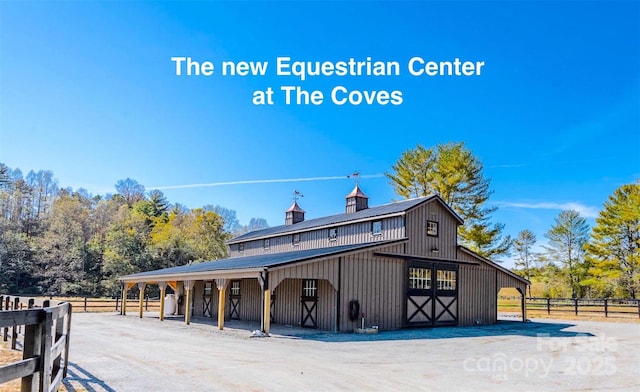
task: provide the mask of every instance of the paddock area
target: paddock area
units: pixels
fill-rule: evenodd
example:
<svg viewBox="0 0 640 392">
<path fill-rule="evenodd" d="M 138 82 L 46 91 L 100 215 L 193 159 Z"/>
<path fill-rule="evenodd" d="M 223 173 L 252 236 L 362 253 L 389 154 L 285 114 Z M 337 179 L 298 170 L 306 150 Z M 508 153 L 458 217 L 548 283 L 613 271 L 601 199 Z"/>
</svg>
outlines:
<svg viewBox="0 0 640 392">
<path fill-rule="evenodd" d="M 68 390 L 121 391 L 175 391 L 179 390 L 206 391 L 248 390 L 252 391 L 411 390 L 546 390 L 639 390 L 640 382 L 636 375 L 640 362 L 640 329 L 638 324 L 557 320 L 536 320 L 527 323 L 502 321 L 493 325 L 410 329 L 382 332 L 376 335 L 362 335 L 273 326 L 270 338 L 250 337 L 252 330 L 259 329 L 260 323 L 230 320 L 223 331 L 211 327 L 212 319 L 195 317 L 188 326 L 183 318 L 167 319 L 161 324 L 151 312 L 141 319 L 134 313 L 125 317 L 111 313 L 84 313 L 75 315 L 70 351 L 69 375 L 65 381 Z"/>
</svg>

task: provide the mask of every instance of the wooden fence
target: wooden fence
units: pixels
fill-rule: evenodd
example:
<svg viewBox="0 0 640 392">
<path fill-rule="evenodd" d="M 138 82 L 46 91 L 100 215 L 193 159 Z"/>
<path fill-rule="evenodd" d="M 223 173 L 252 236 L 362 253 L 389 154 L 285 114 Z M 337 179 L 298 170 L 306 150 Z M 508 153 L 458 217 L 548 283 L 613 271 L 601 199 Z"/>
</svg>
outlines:
<svg viewBox="0 0 640 392">
<path fill-rule="evenodd" d="M 548 316 L 554 313 L 571 313 L 576 316 L 583 315 L 589 316 L 620 317 L 640 317 L 640 300 L 632 299 L 615 299 L 609 298 L 587 299 L 559 298 L 526 298 L 526 308 L 527 312 L 547 313 Z M 520 306 L 520 298 L 500 297 L 498 300 L 498 306 L 500 310 L 508 310 L 508 308 Z"/>
<path fill-rule="evenodd" d="M 107 312 L 114 311 L 119 312 L 122 305 L 122 301 L 120 297 L 112 298 L 71 297 L 53 297 L 54 299 L 70 303 L 76 313 L 83 312 Z M 143 311 L 160 311 L 160 302 L 159 298 L 150 298 L 148 296 L 144 298 L 143 305 Z M 127 310 L 133 309 L 137 310 L 139 306 L 138 297 L 128 296 L 127 299 Z"/>
<path fill-rule="evenodd" d="M 18 349 L 18 344 L 22 346 L 23 359 L 19 361 L 0 366 L 0 384 L 13 380 L 21 378 L 21 392 L 31 391 L 50 392 L 57 391 L 67 374 L 72 305 L 66 302 L 26 297 L 0 295 L 0 330 L 2 334 L 3 341 L 8 343 L 11 349 Z"/>
</svg>

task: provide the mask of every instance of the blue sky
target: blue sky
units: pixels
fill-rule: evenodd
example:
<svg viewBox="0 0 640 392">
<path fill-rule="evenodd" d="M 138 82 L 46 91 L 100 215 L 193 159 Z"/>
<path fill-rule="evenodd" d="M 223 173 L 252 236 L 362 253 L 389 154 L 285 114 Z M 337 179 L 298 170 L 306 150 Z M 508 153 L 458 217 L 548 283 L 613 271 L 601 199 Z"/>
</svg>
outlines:
<svg viewBox="0 0 640 392">
<path fill-rule="evenodd" d="M 345 195 L 354 187 L 347 175 L 358 170 L 364 177 L 360 184 L 374 206 L 397 198 L 384 175 L 405 149 L 461 140 L 482 160 L 494 191 L 490 202 L 500 208 L 492 217 L 514 236 L 522 229 L 534 230 L 540 241 L 560 210 L 573 207 L 592 219 L 615 188 L 640 179 L 640 7 L 638 2 L 371 2 L 60 2 L 0 2 L 0 162 L 23 171 L 52 169 L 61 186 L 83 187 L 95 194 L 109 193 L 118 179 L 133 178 L 148 188 L 225 182 L 332 177 L 320 180 L 189 187 L 163 190 L 168 199 L 193 208 L 215 203 L 236 210 L 242 224 L 252 217 L 265 217 L 270 225 L 282 225 L 294 188 L 305 195 L 300 201 L 309 218 L 343 212 Z M 300 61 L 380 60 L 398 62 L 402 67 L 400 76 L 319 76 L 304 80 L 275 74 L 275 60 L 281 55 Z M 410 76 L 405 66 L 414 55 L 429 61 L 485 61 L 480 77 Z M 336 85 L 353 90 L 402 91 L 402 105 L 334 105 L 328 97 Z M 307 90 L 321 90 L 327 97 L 322 105 L 285 105 L 278 89 L 286 85 L 298 85 Z M 216 67 L 212 76 L 176 76 L 172 56 L 189 56 L 198 61 L 211 61 Z M 270 67 L 264 76 L 222 76 L 221 61 L 267 61 Z M 273 105 L 257 106 L 252 103 L 253 92 L 269 87 L 276 91 Z"/>
</svg>

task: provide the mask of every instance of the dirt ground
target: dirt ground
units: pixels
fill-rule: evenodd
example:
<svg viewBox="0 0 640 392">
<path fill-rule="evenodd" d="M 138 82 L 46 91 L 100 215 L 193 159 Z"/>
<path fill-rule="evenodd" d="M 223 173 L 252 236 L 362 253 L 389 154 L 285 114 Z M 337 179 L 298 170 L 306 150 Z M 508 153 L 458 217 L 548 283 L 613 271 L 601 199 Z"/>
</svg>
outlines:
<svg viewBox="0 0 640 392">
<path fill-rule="evenodd" d="M 134 315 L 98 314 L 85 313 L 73 315 L 69 376 L 64 382 L 68 390 L 113 391 L 367 391 L 416 390 L 531 391 L 640 390 L 640 324 L 565 320 L 537 320 L 527 323 L 508 321 L 489 326 L 438 328 L 382 332 L 376 335 L 356 335 L 349 333 L 324 333 L 274 326 L 270 338 L 250 338 L 251 331 L 258 325 L 231 321 L 222 332 L 205 320 L 197 320 L 187 327 L 181 319 L 161 321 L 149 313 L 141 320 Z"/>
</svg>

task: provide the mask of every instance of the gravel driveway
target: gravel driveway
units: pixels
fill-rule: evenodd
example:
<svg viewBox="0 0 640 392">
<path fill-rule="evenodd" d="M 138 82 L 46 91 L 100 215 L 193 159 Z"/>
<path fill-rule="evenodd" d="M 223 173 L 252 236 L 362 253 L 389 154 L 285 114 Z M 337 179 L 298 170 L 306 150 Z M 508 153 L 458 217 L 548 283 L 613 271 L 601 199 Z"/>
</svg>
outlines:
<svg viewBox="0 0 640 392">
<path fill-rule="evenodd" d="M 271 337 L 250 339 L 252 324 L 228 322 L 223 332 L 204 322 L 195 322 L 188 326 L 179 320 L 160 321 L 147 313 L 144 318 L 101 313 L 73 314 L 69 374 L 65 384 L 69 390 L 110 391 L 353 391 L 464 390 L 475 391 L 640 390 L 640 324 L 557 320 L 538 320 L 529 323 L 505 322 L 490 326 L 462 327 L 393 331 L 372 335 L 317 333 L 274 326 Z"/>
</svg>

